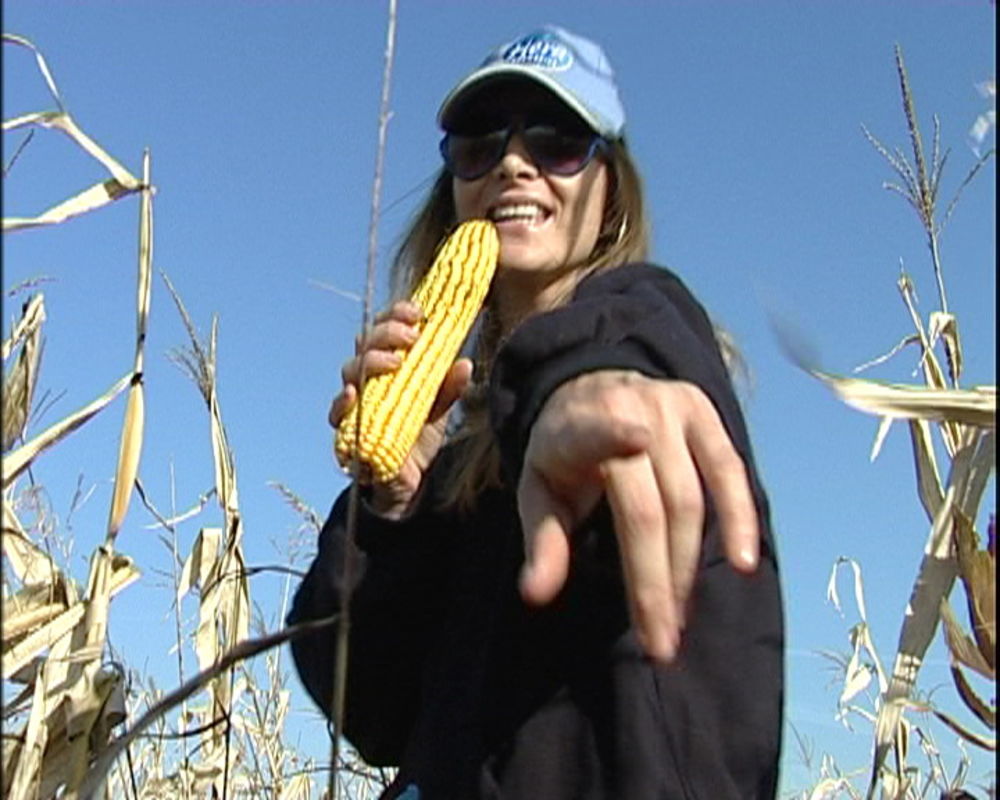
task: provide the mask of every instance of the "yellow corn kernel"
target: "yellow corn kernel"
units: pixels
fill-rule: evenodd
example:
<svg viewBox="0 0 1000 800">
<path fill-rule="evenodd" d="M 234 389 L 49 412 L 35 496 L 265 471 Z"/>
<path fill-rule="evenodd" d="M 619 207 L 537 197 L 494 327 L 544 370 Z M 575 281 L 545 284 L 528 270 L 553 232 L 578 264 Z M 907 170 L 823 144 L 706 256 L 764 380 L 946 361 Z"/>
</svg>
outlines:
<svg viewBox="0 0 1000 800">
<path fill-rule="evenodd" d="M 499 240 L 494 224 L 485 220 L 470 220 L 459 226 L 440 247 L 432 265 L 419 283 L 412 297 L 424 314 L 419 337 L 411 349 L 398 351 L 403 360 L 396 371 L 372 377 L 365 382 L 362 401 L 349 410 L 338 428 L 335 449 L 338 461 L 346 470 L 351 467 L 356 448 L 362 475 L 384 483 L 396 477 L 426 422 L 439 389 L 484 302 L 499 256 Z M 358 435 L 359 406 L 363 417 Z"/>
</svg>

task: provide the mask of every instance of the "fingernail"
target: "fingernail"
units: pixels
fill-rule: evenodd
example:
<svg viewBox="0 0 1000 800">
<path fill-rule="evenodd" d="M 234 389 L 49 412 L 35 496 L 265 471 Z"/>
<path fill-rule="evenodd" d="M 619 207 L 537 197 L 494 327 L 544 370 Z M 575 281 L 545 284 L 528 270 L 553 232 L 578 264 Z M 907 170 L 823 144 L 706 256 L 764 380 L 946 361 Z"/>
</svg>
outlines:
<svg viewBox="0 0 1000 800">
<path fill-rule="evenodd" d="M 738 556 L 743 566 L 748 569 L 752 569 L 756 567 L 757 563 L 757 554 L 755 548 L 748 546 L 744 546 L 739 551 Z"/>
</svg>

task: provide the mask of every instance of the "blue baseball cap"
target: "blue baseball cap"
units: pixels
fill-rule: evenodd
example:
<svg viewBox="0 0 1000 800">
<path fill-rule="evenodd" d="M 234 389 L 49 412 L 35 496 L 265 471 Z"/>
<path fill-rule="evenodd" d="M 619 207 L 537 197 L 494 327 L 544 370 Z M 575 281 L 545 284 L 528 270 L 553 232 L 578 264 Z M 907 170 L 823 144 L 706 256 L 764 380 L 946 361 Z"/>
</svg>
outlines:
<svg viewBox="0 0 1000 800">
<path fill-rule="evenodd" d="M 444 99 L 438 113 L 438 123 L 445 131 L 455 122 L 466 100 L 488 82 L 505 77 L 521 77 L 535 81 L 548 89 L 588 123 L 595 132 L 611 140 L 621 138 L 624 132 L 625 116 L 610 63 L 600 46 L 589 40 L 553 25 L 547 25 L 493 49 L 480 66 L 455 86 Z"/>
</svg>

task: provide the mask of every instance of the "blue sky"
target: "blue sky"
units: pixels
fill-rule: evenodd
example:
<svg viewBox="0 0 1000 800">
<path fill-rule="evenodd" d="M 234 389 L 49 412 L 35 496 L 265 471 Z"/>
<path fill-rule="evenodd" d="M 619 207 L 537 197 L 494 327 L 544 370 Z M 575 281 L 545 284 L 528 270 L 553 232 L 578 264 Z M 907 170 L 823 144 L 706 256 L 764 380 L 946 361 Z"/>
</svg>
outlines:
<svg viewBox="0 0 1000 800">
<path fill-rule="evenodd" d="M 495 44 L 552 21 L 602 42 L 616 70 L 628 116 L 627 134 L 645 179 L 655 235 L 655 259 L 679 271 L 716 319 L 733 333 L 754 373 L 746 407 L 778 534 L 788 621 L 788 719 L 823 752 L 832 752 L 844 768 L 864 765 L 869 743 L 833 721 L 837 695 L 818 650 L 845 649 L 852 616 L 842 619 L 824 600 L 830 567 L 842 554 L 861 561 L 875 643 L 889 661 L 928 527 L 916 497 L 908 436 L 898 425 L 874 464 L 867 458 L 878 420 L 848 409 L 781 355 L 770 322 L 781 318 L 827 370 L 842 373 L 887 351 L 912 330 L 895 285 L 901 263 L 917 283 L 923 316 L 938 306 L 929 260 L 915 213 L 880 184 L 894 175 L 860 132 L 862 122 L 889 146 L 908 147 L 893 57 L 894 43 L 902 45 L 929 147 L 932 113 L 940 117 L 942 143 L 952 149 L 942 191 L 946 203 L 974 161 L 967 134 L 977 116 L 990 107 L 975 86 L 995 74 L 995 9 L 987 2 L 476 2 L 400 0 L 379 250 L 379 297 L 393 245 L 438 166 L 435 114 L 440 98 Z M 8 2 L 4 4 L 3 29 L 32 39 L 46 55 L 67 107 L 84 130 L 139 175 L 143 148 L 151 148 L 155 201 L 155 268 L 168 274 L 203 333 L 219 315 L 219 399 L 236 459 L 249 565 L 280 562 L 299 521 L 267 482 L 280 480 L 323 514 L 345 482 L 333 461 L 326 412 L 360 321 L 359 304 L 322 286 L 362 292 L 387 9 L 381 2 Z M 131 198 L 62 226 L 13 234 L 3 244 L 4 291 L 26 278 L 43 276 L 48 316 L 41 386 L 60 397 L 42 422 L 51 422 L 92 400 L 132 367 L 137 203 Z M 187 340 L 162 281 L 156 277 L 147 347 L 147 434 L 140 475 L 158 507 L 185 509 L 213 484 L 208 420 L 196 389 L 166 357 Z M 965 385 L 995 382 L 995 167 L 991 164 L 967 190 L 941 242 L 951 308 L 958 315 L 966 359 Z M 123 406 L 120 402 L 39 461 L 34 476 L 46 486 L 53 509 L 66 521 L 77 480 L 94 494 L 70 519 L 74 573 L 83 581 L 86 558 L 103 537 Z M 145 576 L 114 603 L 111 640 L 164 686 L 177 677 L 164 666 L 171 640 L 167 553 L 136 503 L 118 540 Z M 5 214 L 32 215 L 104 177 L 100 167 L 55 133 L 39 131 L 4 182 Z M 28 51 L 3 47 L 3 118 L 53 107 Z M 252 596 L 273 625 L 281 602 L 282 580 L 263 574 L 251 582 Z M 935 646 L 922 685 L 955 709 L 942 649 Z M 913 380 L 915 354 L 911 350 L 870 374 L 889 380 Z M 784 778 L 788 790 L 807 781 L 789 733 Z M 188 551 L 199 527 L 220 524 L 212 506 L 181 529 L 181 549 Z M 950 734 L 935 727 L 939 747 L 953 754 Z M 323 728 L 304 721 L 305 738 L 321 738 Z M 21 138 L 4 135 L 5 163 Z"/>
</svg>

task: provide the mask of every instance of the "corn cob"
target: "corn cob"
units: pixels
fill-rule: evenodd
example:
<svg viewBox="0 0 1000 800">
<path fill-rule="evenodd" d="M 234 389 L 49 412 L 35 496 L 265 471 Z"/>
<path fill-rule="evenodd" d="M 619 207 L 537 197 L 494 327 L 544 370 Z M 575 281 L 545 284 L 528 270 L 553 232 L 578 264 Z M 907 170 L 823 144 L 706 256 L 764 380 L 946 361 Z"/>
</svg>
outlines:
<svg viewBox="0 0 1000 800">
<path fill-rule="evenodd" d="M 440 247 L 432 265 L 419 283 L 412 297 L 423 313 L 419 336 L 411 349 L 397 351 L 403 361 L 395 372 L 374 376 L 365 382 L 362 401 L 349 410 L 338 428 L 335 449 L 339 463 L 346 469 L 350 468 L 356 448 L 362 475 L 383 483 L 391 480 L 397 475 L 426 422 L 440 386 L 453 363 L 483 303 L 496 266 L 499 250 L 499 240 L 494 224 L 485 220 L 470 220 L 459 226 Z M 360 437 L 357 433 L 359 404 L 363 414 Z"/>
</svg>

